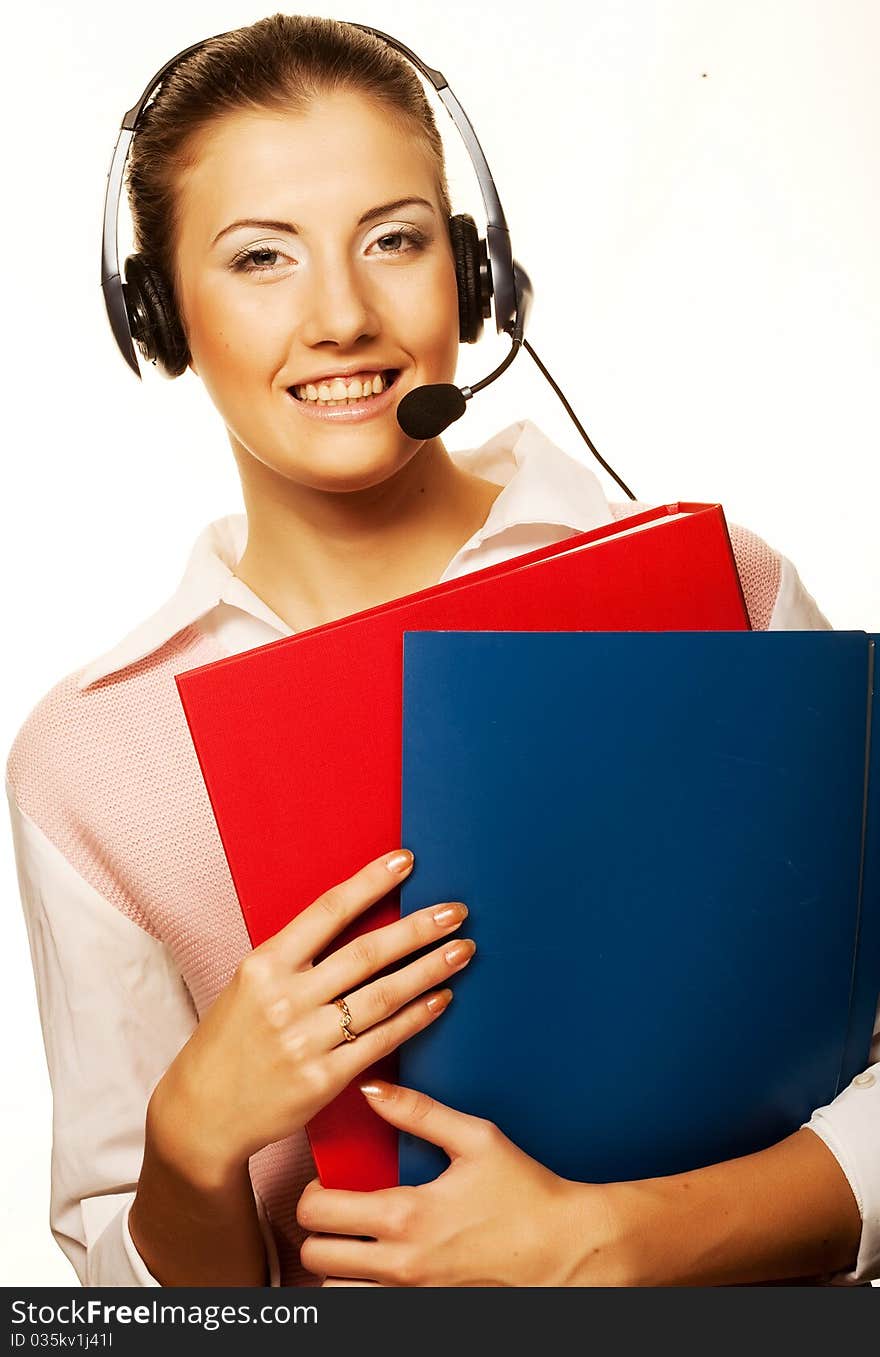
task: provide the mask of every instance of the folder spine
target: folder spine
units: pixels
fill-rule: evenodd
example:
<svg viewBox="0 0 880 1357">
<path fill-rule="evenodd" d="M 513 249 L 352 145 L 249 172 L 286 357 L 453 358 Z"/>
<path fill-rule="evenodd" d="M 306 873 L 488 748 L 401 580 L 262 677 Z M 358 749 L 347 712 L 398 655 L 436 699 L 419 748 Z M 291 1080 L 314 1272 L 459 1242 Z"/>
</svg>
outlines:
<svg viewBox="0 0 880 1357">
<path fill-rule="evenodd" d="M 848 1032 L 840 1067 L 837 1089 L 838 1093 L 863 1069 L 870 1055 L 859 1035 L 870 1028 L 870 1022 L 878 997 L 868 981 L 868 975 L 875 975 L 880 967 L 880 727 L 880 667 L 877 663 L 877 645 L 880 635 L 875 634 L 868 637 L 864 796 L 857 921 L 854 944 L 853 971 Z"/>
</svg>

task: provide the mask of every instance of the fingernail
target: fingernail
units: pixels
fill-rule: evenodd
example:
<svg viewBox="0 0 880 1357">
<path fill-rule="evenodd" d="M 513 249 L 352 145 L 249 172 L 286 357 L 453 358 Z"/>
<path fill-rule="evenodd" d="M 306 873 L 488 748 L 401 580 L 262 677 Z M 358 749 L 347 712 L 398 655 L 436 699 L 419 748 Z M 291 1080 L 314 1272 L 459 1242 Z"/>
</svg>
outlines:
<svg viewBox="0 0 880 1357">
<path fill-rule="evenodd" d="M 447 926 L 455 922 L 459 922 L 467 916 L 468 912 L 467 906 L 459 902 L 440 907 L 433 913 L 432 918 L 439 926 Z"/>
<path fill-rule="evenodd" d="M 455 964 L 471 957 L 476 949 L 475 944 L 472 940 L 462 940 L 457 942 L 445 952 L 445 958 L 449 964 Z"/>
<path fill-rule="evenodd" d="M 388 870 L 396 874 L 400 874 L 412 865 L 414 859 L 411 850 L 402 850 L 393 854 L 387 858 L 385 864 Z"/>
<path fill-rule="evenodd" d="M 427 1001 L 427 1007 L 433 1012 L 438 1012 L 448 1006 L 452 999 L 454 992 L 450 989 L 445 989 L 432 995 Z"/>
<path fill-rule="evenodd" d="M 390 1093 L 390 1086 L 381 1082 L 372 1082 L 359 1085 L 360 1090 L 365 1096 L 381 1100 L 387 1100 Z"/>
</svg>

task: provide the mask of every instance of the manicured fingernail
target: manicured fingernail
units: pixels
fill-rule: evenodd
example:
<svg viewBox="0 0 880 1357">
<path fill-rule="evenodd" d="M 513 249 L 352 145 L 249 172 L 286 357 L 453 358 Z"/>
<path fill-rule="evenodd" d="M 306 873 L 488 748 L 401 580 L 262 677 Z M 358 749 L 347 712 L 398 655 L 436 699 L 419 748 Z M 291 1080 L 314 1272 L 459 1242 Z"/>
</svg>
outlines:
<svg viewBox="0 0 880 1357">
<path fill-rule="evenodd" d="M 386 1100 L 389 1096 L 390 1088 L 387 1084 L 380 1082 L 365 1083 L 360 1085 L 360 1090 L 365 1096 L 381 1100 Z"/>
<path fill-rule="evenodd" d="M 445 952 L 445 958 L 449 964 L 458 964 L 466 959 L 469 960 L 476 949 L 475 944 L 472 940 L 466 939 L 457 942 Z"/>
<path fill-rule="evenodd" d="M 456 902 L 442 907 L 433 912 L 432 918 L 439 926 L 443 927 L 462 920 L 467 916 L 468 912 L 467 906 L 460 902 Z"/>
<path fill-rule="evenodd" d="M 412 865 L 414 859 L 411 850 L 401 850 L 388 857 L 385 864 L 388 870 L 396 874 L 401 874 Z"/>
<path fill-rule="evenodd" d="M 451 1001 L 453 996 L 453 991 L 450 989 L 445 989 L 432 995 L 427 1001 L 427 1006 L 431 1011 L 436 1013 L 447 1007 Z"/>
</svg>

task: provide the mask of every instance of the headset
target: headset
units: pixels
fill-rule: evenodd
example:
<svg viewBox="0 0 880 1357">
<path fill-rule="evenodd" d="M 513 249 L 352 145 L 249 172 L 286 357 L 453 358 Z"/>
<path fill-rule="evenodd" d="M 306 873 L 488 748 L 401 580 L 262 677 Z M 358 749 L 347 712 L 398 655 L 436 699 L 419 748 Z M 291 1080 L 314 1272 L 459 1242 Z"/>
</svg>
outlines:
<svg viewBox="0 0 880 1357">
<path fill-rule="evenodd" d="M 468 116 L 441 72 L 432 68 L 396 38 L 374 28 L 352 22 L 348 25 L 370 34 L 402 54 L 434 88 L 462 137 L 478 180 L 487 221 L 485 238 L 481 238 L 472 216 L 462 213 L 448 219 L 457 282 L 460 343 L 476 343 L 493 311 L 497 332 L 511 337 L 511 352 L 488 376 L 469 387 L 443 383 L 422 385 L 407 393 L 397 406 L 398 424 L 409 437 L 423 441 L 437 436 L 465 412 L 467 400 L 501 376 L 524 346 L 556 393 L 595 457 L 633 501 L 636 497 L 598 452 L 562 392 L 524 335 L 533 293 L 528 273 L 513 257 L 509 229 L 490 169 Z M 153 264 L 137 253 L 124 260 L 125 282 L 121 278 L 117 237 L 119 207 L 128 152 L 145 105 L 169 71 L 191 54 L 226 32 L 190 45 L 166 62 L 150 80 L 139 98 L 123 117 L 107 178 L 103 220 L 101 282 L 109 322 L 118 348 L 134 374 L 142 378 L 134 346 L 166 377 L 173 378 L 184 373 L 189 361 L 188 345 L 168 281 Z"/>
</svg>

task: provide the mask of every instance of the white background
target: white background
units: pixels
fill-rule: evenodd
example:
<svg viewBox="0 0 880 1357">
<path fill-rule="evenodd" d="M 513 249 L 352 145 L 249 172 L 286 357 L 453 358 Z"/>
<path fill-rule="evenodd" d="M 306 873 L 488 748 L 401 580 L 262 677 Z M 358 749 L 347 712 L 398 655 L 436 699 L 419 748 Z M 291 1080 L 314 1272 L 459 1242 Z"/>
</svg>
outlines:
<svg viewBox="0 0 880 1357">
<path fill-rule="evenodd" d="M 528 267 L 537 293 L 528 337 L 568 396 L 599 449 L 643 501 L 721 500 L 729 519 L 752 528 L 794 561 L 804 582 L 835 627 L 880 630 L 880 555 L 877 548 L 880 193 L 877 172 L 879 5 L 861 0 L 583 0 L 577 11 L 563 0 L 446 0 L 440 5 L 351 0 L 341 8 L 313 4 L 311 11 L 369 23 L 396 36 L 445 74 L 474 123 L 505 205 L 517 257 Z M 122 115 L 164 61 L 194 41 L 258 19 L 271 10 L 217 0 L 152 0 L 147 8 L 100 0 L 73 6 L 39 0 L 14 8 L 4 28 L 4 513 L 2 543 L 7 629 L 0 726 L 5 751 L 31 706 L 60 678 L 110 647 L 175 589 L 194 538 L 208 520 L 243 508 L 226 432 L 193 374 L 168 383 L 152 368 L 138 384 L 113 346 L 98 281 L 104 182 Z M 76 1280 L 48 1231 L 51 1104 L 9 832 L 0 837 L 0 984 L 6 1065 L 3 1083 L 0 1284 L 57 1285 Z M 530 417 L 574 456 L 592 459 L 551 391 L 525 353 L 445 436 L 449 448 L 473 446 L 515 419 Z M 452 122 L 435 102 L 449 153 L 454 209 L 480 215 L 477 193 Z M 495 335 L 462 353 L 461 382 L 486 374 L 506 349 Z M 623 496 L 592 462 L 611 498 Z"/>
</svg>

